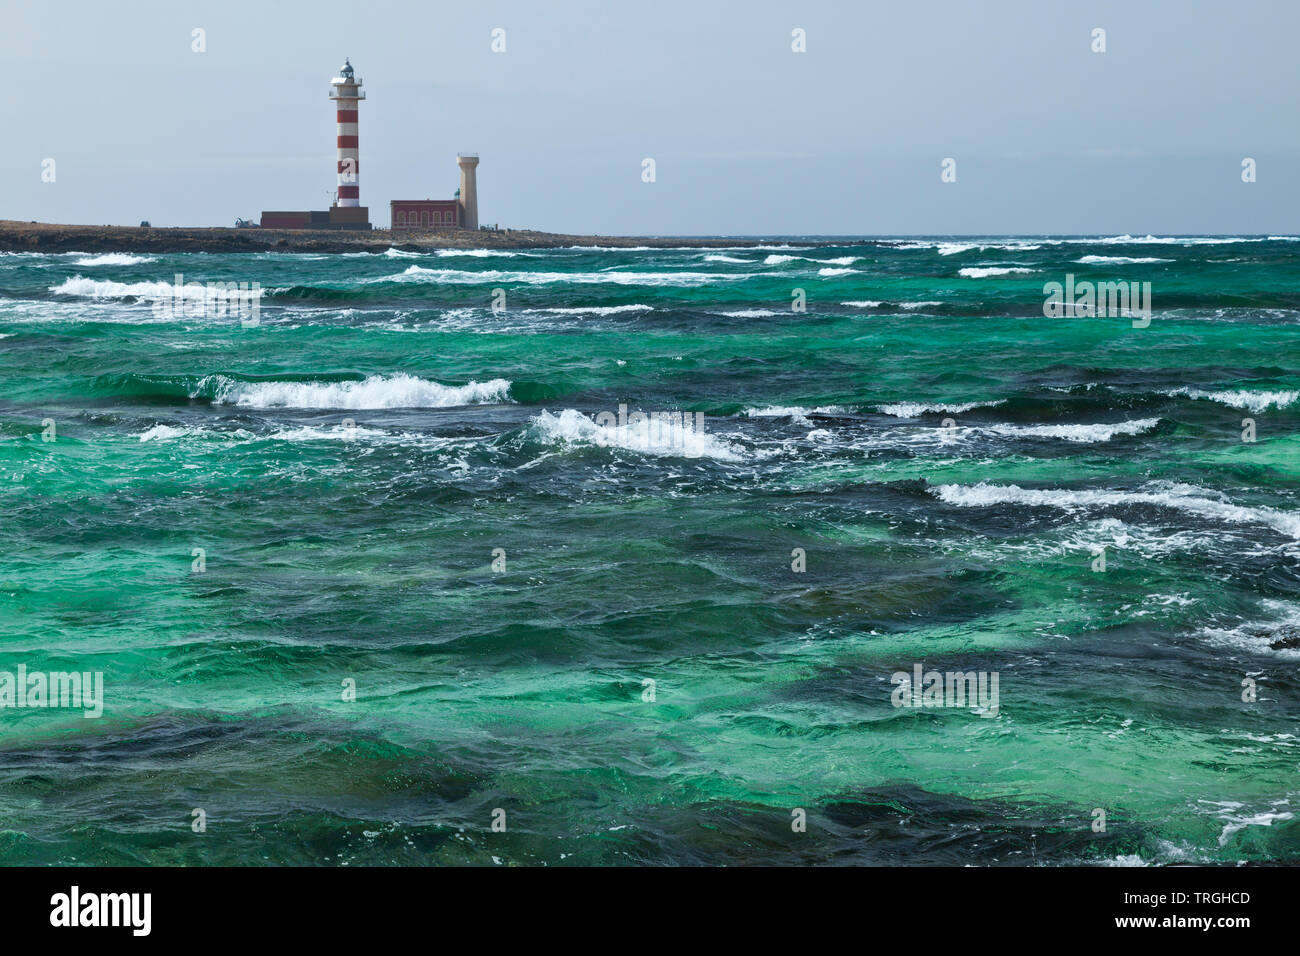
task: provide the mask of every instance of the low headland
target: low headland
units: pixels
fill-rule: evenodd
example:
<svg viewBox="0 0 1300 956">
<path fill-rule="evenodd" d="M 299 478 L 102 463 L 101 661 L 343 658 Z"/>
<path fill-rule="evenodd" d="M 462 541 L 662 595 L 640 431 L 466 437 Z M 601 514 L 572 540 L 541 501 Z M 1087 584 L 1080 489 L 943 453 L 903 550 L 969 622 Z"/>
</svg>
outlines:
<svg viewBox="0 0 1300 956">
<path fill-rule="evenodd" d="M 516 229 L 484 230 L 449 229 L 433 231 L 350 230 L 195 227 L 95 226 L 0 220 L 0 252 L 58 252 L 249 253 L 275 252 L 312 253 L 381 252 L 391 247 L 409 251 L 497 248 L 502 249 L 557 248 L 576 246 L 627 248 L 632 247 L 744 247 L 770 243 L 771 239 L 568 235 Z M 801 244 L 814 245 L 825 243 L 800 240 Z"/>
</svg>

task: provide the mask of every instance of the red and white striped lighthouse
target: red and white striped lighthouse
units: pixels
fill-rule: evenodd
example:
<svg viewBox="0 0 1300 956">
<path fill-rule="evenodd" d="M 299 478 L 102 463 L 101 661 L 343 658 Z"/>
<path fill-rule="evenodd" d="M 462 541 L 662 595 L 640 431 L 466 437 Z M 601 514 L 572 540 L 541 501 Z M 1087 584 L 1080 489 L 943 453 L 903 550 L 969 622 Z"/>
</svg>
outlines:
<svg viewBox="0 0 1300 956">
<path fill-rule="evenodd" d="M 337 102 L 337 207 L 359 207 L 358 105 L 366 95 L 360 88 L 363 82 L 354 76 L 354 69 L 347 59 L 339 74 L 331 80 L 332 87 L 329 98 Z"/>
</svg>

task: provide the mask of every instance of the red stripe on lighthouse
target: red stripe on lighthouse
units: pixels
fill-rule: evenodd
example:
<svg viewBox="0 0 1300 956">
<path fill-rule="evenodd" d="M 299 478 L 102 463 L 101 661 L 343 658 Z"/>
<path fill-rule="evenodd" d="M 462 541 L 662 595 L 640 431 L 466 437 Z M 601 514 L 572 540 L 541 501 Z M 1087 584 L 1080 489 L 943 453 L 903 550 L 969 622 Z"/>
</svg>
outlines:
<svg viewBox="0 0 1300 956">
<path fill-rule="evenodd" d="M 358 147 L 358 141 L 359 137 L 356 135 L 341 135 L 337 137 L 337 145 L 339 148 Z"/>
<path fill-rule="evenodd" d="M 337 122 L 342 123 L 353 123 L 358 122 L 358 110 L 354 109 L 339 109 L 337 112 Z"/>
</svg>

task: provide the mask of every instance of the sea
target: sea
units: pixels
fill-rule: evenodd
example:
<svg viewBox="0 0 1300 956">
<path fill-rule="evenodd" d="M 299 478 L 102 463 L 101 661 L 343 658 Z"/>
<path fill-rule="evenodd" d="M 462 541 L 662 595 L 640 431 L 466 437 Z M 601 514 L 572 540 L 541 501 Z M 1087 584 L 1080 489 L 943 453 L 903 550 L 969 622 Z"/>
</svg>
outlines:
<svg viewBox="0 0 1300 956">
<path fill-rule="evenodd" d="M 1134 865 L 1300 862 L 1300 246 L 1296 236 L 768 237 L 675 245 L 304 254 L 0 253 L 0 865 Z"/>
</svg>

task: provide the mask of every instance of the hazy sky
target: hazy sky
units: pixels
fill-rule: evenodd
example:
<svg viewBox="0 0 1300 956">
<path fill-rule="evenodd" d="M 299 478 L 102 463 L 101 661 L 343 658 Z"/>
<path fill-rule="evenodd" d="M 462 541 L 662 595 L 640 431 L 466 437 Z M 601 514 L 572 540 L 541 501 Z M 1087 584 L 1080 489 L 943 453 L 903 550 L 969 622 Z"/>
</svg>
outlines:
<svg viewBox="0 0 1300 956">
<path fill-rule="evenodd" d="M 335 181 L 334 109 L 327 82 L 349 55 L 368 94 L 360 113 L 360 196 L 376 225 L 387 226 L 390 198 L 449 197 L 457 184 L 456 151 L 479 151 L 480 221 L 514 227 L 601 234 L 1300 233 L 1300 3 L 1295 0 L 1001 0 L 729 2 L 722 0 L 447 2 L 204 0 L 81 2 L 0 0 L 0 45 L 6 89 L 0 100 L 0 218 L 85 223 L 224 226 L 267 209 L 325 208 Z M 1241 182 L 1242 158 L 1257 160 L 1257 183 Z M 957 182 L 940 182 L 945 157 L 957 160 Z M 807 53 L 791 52 L 793 29 L 806 30 Z M 1091 52 L 1095 27 L 1106 29 L 1106 53 Z M 206 53 L 191 52 L 195 27 L 206 30 Z M 506 53 L 492 53 L 492 32 L 506 30 Z M 641 181 L 645 157 L 655 159 L 657 182 Z M 40 179 L 45 158 L 55 159 L 56 182 Z"/>
</svg>

